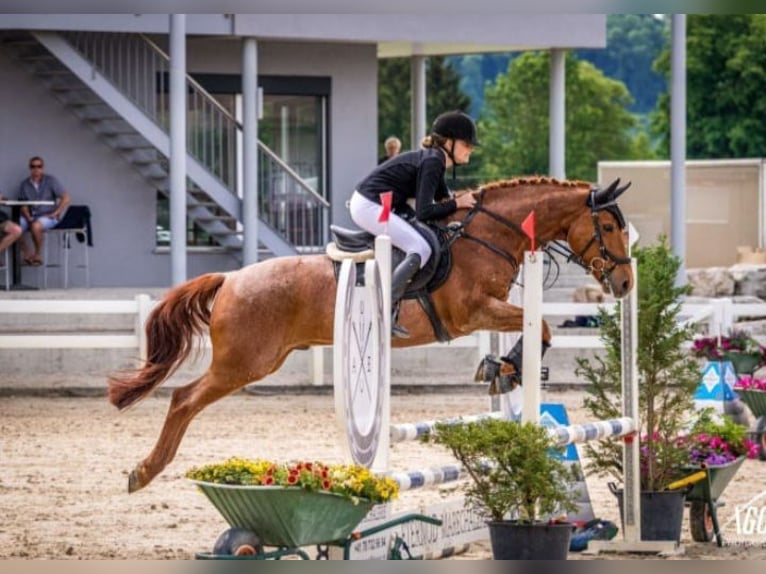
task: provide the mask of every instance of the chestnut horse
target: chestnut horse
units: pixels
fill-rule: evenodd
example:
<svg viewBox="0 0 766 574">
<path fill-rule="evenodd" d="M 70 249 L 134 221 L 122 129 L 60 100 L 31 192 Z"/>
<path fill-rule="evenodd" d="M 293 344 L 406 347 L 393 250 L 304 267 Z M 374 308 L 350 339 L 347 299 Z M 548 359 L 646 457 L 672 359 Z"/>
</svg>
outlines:
<svg viewBox="0 0 766 574">
<path fill-rule="evenodd" d="M 121 410 L 144 398 L 174 372 L 193 350 L 196 338 L 209 328 L 213 359 L 205 373 L 192 382 L 173 391 L 166 419 L 154 449 L 129 475 L 129 493 L 148 485 L 172 460 L 190 422 L 204 407 L 278 370 L 292 350 L 332 344 L 336 286 L 333 263 L 326 254 L 272 258 L 228 273 L 207 273 L 171 289 L 152 311 L 145 326 L 149 353 L 144 366 L 131 372 L 114 374 L 109 381 L 109 401 Z M 448 334 L 456 338 L 479 330 L 521 332 L 524 310 L 507 302 L 508 294 L 529 243 L 519 224 L 534 210 L 537 224 L 536 239 L 540 248 L 552 248 L 551 241 L 562 240 L 569 244 L 552 244 L 585 269 L 618 299 L 633 287 L 633 276 L 626 253 L 625 222 L 615 200 L 629 186 L 618 187 L 619 179 L 604 189 L 585 183 L 537 177 L 494 182 L 471 192 L 477 196 L 477 204 L 470 211 L 462 209 L 444 221 L 456 236 L 451 247 L 453 264 L 449 278 L 432 294 L 434 306 Z M 415 300 L 403 301 L 399 319 L 412 335 L 407 339 L 392 339 L 393 347 L 405 347 L 426 344 L 436 340 L 430 321 Z M 550 328 L 543 324 L 543 341 L 550 342 Z"/>
</svg>

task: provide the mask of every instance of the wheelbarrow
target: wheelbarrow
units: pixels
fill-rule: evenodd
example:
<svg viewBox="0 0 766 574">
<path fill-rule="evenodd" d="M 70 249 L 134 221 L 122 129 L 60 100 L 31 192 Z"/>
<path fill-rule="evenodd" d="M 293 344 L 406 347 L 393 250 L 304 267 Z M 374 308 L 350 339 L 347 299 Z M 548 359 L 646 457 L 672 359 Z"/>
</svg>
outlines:
<svg viewBox="0 0 766 574">
<path fill-rule="evenodd" d="M 217 538 L 212 552 L 201 552 L 194 555 L 198 559 L 227 560 L 279 560 L 290 555 L 306 560 L 312 559 L 304 548 L 315 545 L 317 549 L 316 559 L 329 559 L 329 547 L 336 547 L 342 550 L 343 559 L 349 559 L 352 545 L 359 540 L 411 521 L 418 521 L 441 526 L 442 520 L 416 513 L 408 514 L 360 531 L 354 530 L 374 506 L 372 502 L 362 499 L 351 500 L 336 494 L 325 492 L 313 492 L 293 487 L 228 485 L 193 480 L 194 482 L 231 526 Z M 387 559 L 412 559 L 407 542 L 397 535 L 390 542 L 387 554 Z"/>
<path fill-rule="evenodd" d="M 761 461 L 766 461 L 766 391 L 735 389 L 737 395 L 749 408 L 751 412 L 756 419 L 755 429 L 751 434 L 752 438 L 758 445 L 758 456 Z"/>
<path fill-rule="evenodd" d="M 687 467 L 690 474 L 687 478 L 679 481 L 691 486 L 685 497 L 685 502 L 689 509 L 689 523 L 692 539 L 698 542 L 711 542 L 715 536 L 718 547 L 723 546 L 723 540 L 718 521 L 717 508 L 724 505 L 719 498 L 744 461 L 746 457 L 741 456 L 726 465 L 708 466 L 703 468 L 695 467 Z"/>
</svg>

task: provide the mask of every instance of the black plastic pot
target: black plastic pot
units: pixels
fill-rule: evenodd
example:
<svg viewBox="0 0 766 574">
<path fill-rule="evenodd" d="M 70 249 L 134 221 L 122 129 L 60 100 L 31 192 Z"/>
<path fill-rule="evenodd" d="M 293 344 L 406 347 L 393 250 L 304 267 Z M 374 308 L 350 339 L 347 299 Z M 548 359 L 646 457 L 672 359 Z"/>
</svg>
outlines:
<svg viewBox="0 0 766 574">
<path fill-rule="evenodd" d="M 571 534 L 574 526 L 568 523 L 556 524 L 541 523 L 531 524 L 518 523 L 514 521 L 506 521 L 496 522 L 488 522 L 493 558 L 497 560 L 567 560 Z"/>
<path fill-rule="evenodd" d="M 685 502 L 686 489 L 670 491 L 642 491 L 640 495 L 641 511 L 641 540 L 680 542 Z M 617 499 L 619 506 L 621 520 L 624 528 L 623 490 L 617 488 L 610 484 L 610 489 Z"/>
</svg>

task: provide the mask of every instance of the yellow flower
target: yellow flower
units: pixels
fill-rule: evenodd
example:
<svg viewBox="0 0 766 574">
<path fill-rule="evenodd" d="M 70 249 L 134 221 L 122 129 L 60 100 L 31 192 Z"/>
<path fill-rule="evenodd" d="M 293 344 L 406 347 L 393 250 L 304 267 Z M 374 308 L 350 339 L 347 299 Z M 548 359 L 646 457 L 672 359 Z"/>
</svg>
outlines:
<svg viewBox="0 0 766 574">
<path fill-rule="evenodd" d="M 366 499 L 376 503 L 383 503 L 398 497 L 398 484 L 389 477 L 377 476 L 361 465 L 330 465 L 317 461 L 297 461 L 281 463 L 260 459 L 251 460 L 237 457 L 233 457 L 223 462 L 192 468 L 187 471 L 186 477 L 196 481 L 237 485 L 269 485 L 298 488 L 318 492 L 329 492 L 341 495 L 356 503 L 361 499 Z"/>
</svg>

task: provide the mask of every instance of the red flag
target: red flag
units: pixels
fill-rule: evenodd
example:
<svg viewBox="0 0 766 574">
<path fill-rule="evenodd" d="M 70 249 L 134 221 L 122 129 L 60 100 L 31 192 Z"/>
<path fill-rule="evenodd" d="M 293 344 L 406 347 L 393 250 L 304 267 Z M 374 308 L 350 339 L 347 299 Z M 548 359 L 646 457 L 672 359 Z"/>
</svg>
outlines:
<svg viewBox="0 0 766 574">
<path fill-rule="evenodd" d="M 391 208 L 393 193 L 392 191 L 388 191 L 380 194 L 382 209 L 377 222 L 386 223 L 389 221 L 389 217 L 391 210 Z"/>
<path fill-rule="evenodd" d="M 531 240 L 531 250 L 535 252 L 535 226 L 536 224 L 535 213 L 533 210 L 525 219 L 522 223 L 521 226 L 522 229 Z"/>
</svg>

